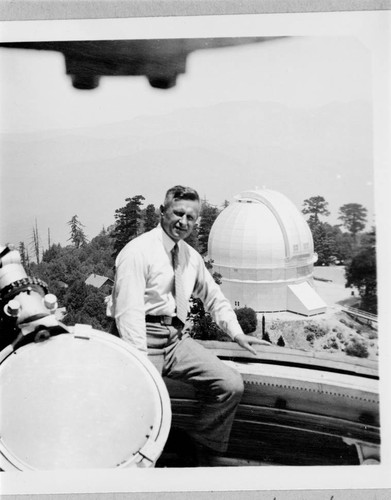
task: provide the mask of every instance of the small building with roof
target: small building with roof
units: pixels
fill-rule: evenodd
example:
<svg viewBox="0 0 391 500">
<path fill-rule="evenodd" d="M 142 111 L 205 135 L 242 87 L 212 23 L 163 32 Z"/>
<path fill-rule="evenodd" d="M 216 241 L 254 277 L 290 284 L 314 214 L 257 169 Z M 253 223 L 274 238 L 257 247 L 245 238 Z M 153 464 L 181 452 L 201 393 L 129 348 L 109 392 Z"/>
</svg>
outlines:
<svg viewBox="0 0 391 500">
<path fill-rule="evenodd" d="M 105 293 L 111 293 L 112 288 L 114 284 L 113 280 L 107 277 L 92 273 L 85 281 L 85 284 L 93 286 L 101 290 Z"/>
<path fill-rule="evenodd" d="M 313 264 L 316 259 L 311 231 L 303 216 L 292 202 L 283 194 L 267 189 L 242 192 L 234 197 L 234 201 L 220 213 L 213 225 L 209 236 L 208 255 L 213 262 L 213 271 L 222 275 L 222 290 L 231 303 L 233 307 L 250 307 L 259 312 L 289 311 L 307 316 L 326 312 L 326 304 L 314 289 L 313 276 Z"/>
</svg>

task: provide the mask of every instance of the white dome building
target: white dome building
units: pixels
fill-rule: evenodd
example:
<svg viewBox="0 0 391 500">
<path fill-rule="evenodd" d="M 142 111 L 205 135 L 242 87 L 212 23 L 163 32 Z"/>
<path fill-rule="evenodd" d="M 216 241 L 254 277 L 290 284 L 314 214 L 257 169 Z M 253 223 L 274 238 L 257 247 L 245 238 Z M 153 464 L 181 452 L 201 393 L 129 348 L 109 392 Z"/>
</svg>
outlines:
<svg viewBox="0 0 391 500">
<path fill-rule="evenodd" d="M 220 213 L 213 225 L 210 233 L 208 245 L 208 256 L 213 262 L 213 270 L 222 275 L 222 290 L 231 303 L 233 307 L 252 307 L 256 312 L 290 311 L 308 316 L 325 312 L 326 305 L 313 288 L 313 274 L 314 252 L 312 235 L 308 225 L 295 205 L 283 194 L 267 189 L 247 191 L 235 196 L 235 201 Z"/>
</svg>

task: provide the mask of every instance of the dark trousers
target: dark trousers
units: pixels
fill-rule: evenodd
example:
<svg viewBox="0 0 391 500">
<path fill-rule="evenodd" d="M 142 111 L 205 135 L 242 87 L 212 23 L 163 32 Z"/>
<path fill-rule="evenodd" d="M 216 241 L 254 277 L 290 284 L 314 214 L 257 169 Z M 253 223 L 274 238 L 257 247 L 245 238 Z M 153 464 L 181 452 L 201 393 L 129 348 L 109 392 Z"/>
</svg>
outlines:
<svg viewBox="0 0 391 500">
<path fill-rule="evenodd" d="M 199 404 L 199 412 L 190 435 L 199 443 L 218 452 L 224 452 L 227 448 L 231 429 L 237 407 L 241 399 L 244 387 L 241 375 L 235 370 L 225 364 L 214 354 L 195 341 L 187 334 L 182 335 L 182 331 L 170 326 L 147 322 L 147 337 L 148 349 L 155 354 L 149 356 L 163 376 L 190 384 L 195 388 Z M 156 355 L 160 352 L 160 357 Z"/>
</svg>

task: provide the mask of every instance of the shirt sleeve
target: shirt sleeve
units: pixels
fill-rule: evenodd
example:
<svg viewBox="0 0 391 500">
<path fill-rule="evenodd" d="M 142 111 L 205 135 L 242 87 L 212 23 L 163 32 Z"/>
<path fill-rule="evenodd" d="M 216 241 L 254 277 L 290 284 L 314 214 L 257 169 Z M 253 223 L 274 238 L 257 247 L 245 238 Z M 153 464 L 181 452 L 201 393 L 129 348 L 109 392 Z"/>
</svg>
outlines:
<svg viewBox="0 0 391 500">
<path fill-rule="evenodd" d="M 112 312 L 121 338 L 138 349 L 146 354 L 147 350 L 144 296 L 146 284 L 146 274 L 143 254 L 135 249 L 126 251 L 118 256 L 116 264 L 116 274 L 113 292 L 113 303 Z"/>
<path fill-rule="evenodd" d="M 213 319 L 220 328 L 233 340 L 234 340 L 236 336 L 244 333 L 237 319 L 237 317 L 231 305 L 222 292 L 219 286 L 215 282 L 212 276 L 206 268 L 201 256 L 199 256 L 197 279 L 193 293 L 194 297 L 201 299 L 207 312 L 211 314 Z"/>
</svg>

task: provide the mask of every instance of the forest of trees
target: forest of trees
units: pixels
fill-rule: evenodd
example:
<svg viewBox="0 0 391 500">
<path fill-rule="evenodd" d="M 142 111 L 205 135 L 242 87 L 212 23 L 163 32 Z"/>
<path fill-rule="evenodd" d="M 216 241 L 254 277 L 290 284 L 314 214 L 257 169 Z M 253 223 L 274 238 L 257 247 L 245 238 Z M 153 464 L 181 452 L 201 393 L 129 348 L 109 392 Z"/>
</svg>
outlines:
<svg viewBox="0 0 391 500">
<path fill-rule="evenodd" d="M 376 244 L 376 232 L 373 226 L 369 232 L 363 232 L 367 222 L 367 209 L 360 204 L 354 203 L 345 204 L 339 208 L 338 219 L 342 221 L 341 225 L 331 225 L 321 219 L 330 215 L 327 201 L 321 196 L 315 196 L 304 200 L 302 212 L 308 216 L 307 222 L 312 232 L 314 243 L 314 249 L 318 257 L 317 265 L 329 265 L 335 263 L 345 264 L 346 287 L 357 287 L 361 299 L 360 308 L 368 312 L 377 314 L 377 287 Z M 346 230 L 343 232 L 341 226 Z"/>
<path fill-rule="evenodd" d="M 45 281 L 49 285 L 49 290 L 57 296 L 60 307 L 66 307 L 65 324 L 87 323 L 98 329 L 109 330 L 110 320 L 106 317 L 105 292 L 84 282 L 93 273 L 113 280 L 115 257 L 127 242 L 146 231 L 156 227 L 159 221 L 159 210 L 151 203 L 144 208 L 145 199 L 141 194 L 125 200 L 125 205 L 115 211 L 113 225 L 108 228 L 102 228 L 101 232 L 90 240 L 87 237 L 82 223 L 76 214 L 67 223 L 70 230 L 69 245 L 51 244 L 50 239 L 50 231 L 48 231 L 48 248 L 43 251 L 37 221 L 34 226 L 32 242 L 30 248 L 35 259 L 30 258 L 27 246 L 21 241 L 19 246 L 22 262 L 28 273 Z M 325 219 L 330 215 L 327 201 L 319 195 L 304 200 L 302 212 L 306 217 L 313 236 L 315 253 L 319 256 L 316 265 L 345 264 L 346 274 L 346 287 L 353 286 L 359 290 L 362 309 L 377 313 L 376 255 L 375 250 L 376 236 L 374 227 L 370 232 L 362 232 L 366 223 L 366 209 L 360 204 L 345 204 L 339 210 L 340 225 L 331 225 Z M 208 268 L 213 272 L 212 263 L 207 260 L 209 234 L 212 226 L 219 213 L 229 204 L 225 202 L 220 208 L 203 199 L 199 222 L 187 242 L 204 256 Z M 205 313 L 200 302 L 192 301 L 191 314 L 194 324 L 194 336 L 199 337 L 203 330 L 211 331 L 211 317 Z M 214 274 L 215 281 L 219 283 L 221 276 Z"/>
</svg>

